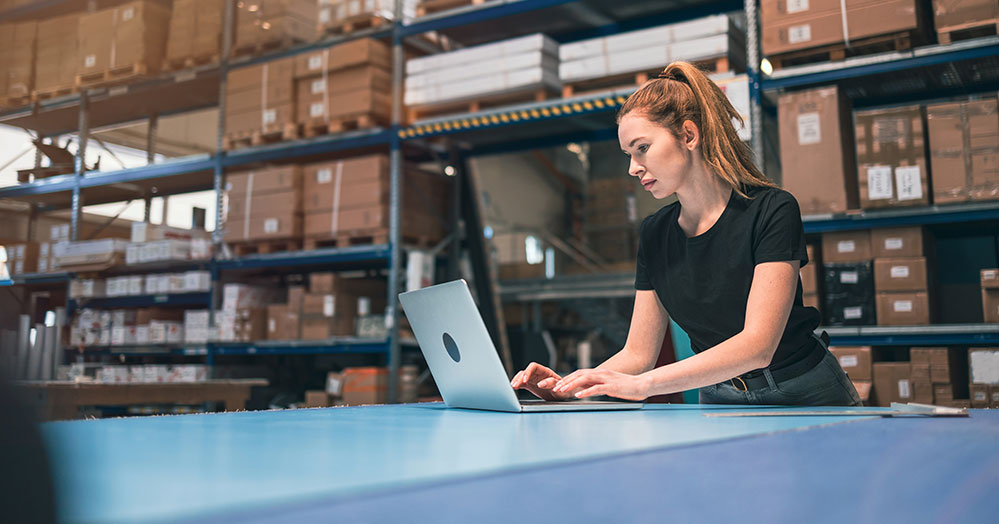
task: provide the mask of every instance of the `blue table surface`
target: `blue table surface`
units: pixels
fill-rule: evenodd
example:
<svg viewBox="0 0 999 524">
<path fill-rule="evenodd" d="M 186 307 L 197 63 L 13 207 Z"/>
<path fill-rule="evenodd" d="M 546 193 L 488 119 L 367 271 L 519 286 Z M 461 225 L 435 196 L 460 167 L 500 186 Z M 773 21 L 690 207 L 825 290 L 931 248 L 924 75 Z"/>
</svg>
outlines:
<svg viewBox="0 0 999 524">
<path fill-rule="evenodd" d="M 158 522 L 197 517 L 213 520 L 234 512 L 264 515 L 266 509 L 330 499 L 342 500 L 407 488 L 655 450 L 668 449 L 858 420 L 835 417 L 707 418 L 702 413 L 725 406 L 651 405 L 638 412 L 599 412 L 517 414 L 449 409 L 440 404 L 418 404 L 59 422 L 44 424 L 43 430 L 55 472 L 61 519 L 68 522 Z M 705 465 L 713 474 L 726 469 L 724 462 Z"/>
</svg>

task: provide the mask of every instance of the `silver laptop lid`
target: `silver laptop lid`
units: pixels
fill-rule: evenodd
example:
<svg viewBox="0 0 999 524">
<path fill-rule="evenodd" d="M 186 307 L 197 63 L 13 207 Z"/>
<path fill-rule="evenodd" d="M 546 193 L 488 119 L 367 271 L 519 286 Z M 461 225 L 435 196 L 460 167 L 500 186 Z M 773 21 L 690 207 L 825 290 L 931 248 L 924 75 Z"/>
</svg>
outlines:
<svg viewBox="0 0 999 524">
<path fill-rule="evenodd" d="M 447 406 L 454 407 L 517 412 L 522 410 L 465 280 L 457 280 L 398 295 L 428 365 Z"/>
</svg>

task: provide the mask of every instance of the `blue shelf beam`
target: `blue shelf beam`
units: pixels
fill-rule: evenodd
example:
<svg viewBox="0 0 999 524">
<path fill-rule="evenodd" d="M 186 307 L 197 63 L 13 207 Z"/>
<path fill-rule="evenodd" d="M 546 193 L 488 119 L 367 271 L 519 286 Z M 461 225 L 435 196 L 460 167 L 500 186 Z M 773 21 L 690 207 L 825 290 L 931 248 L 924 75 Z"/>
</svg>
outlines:
<svg viewBox="0 0 999 524">
<path fill-rule="evenodd" d="M 273 343 L 221 343 L 213 344 L 211 350 L 214 355 L 219 356 L 274 355 L 315 355 L 338 354 L 371 354 L 388 355 L 388 341 L 379 341 L 346 343 L 315 341 L 290 341 L 286 343 L 277 342 Z"/>
<path fill-rule="evenodd" d="M 189 293 L 125 296 L 119 297 L 109 297 L 70 299 L 70 311 L 79 307 L 84 307 L 100 309 L 149 307 L 179 307 L 196 306 L 209 307 L 212 293 Z"/>
<path fill-rule="evenodd" d="M 866 211 L 852 215 L 803 217 L 804 230 L 806 234 L 862 229 L 956 223 L 999 221 L 999 202 L 962 204 L 879 211 Z"/>
<path fill-rule="evenodd" d="M 874 326 L 866 327 L 820 327 L 816 332 L 826 331 L 830 334 L 831 345 L 858 346 L 992 346 L 999 345 L 999 324 L 962 324 L 958 325 L 943 325 L 900 327 Z"/>
<path fill-rule="evenodd" d="M 70 280 L 70 273 L 32 273 L 26 274 L 13 275 L 10 282 L 15 285 L 41 285 L 64 284 Z"/>
<path fill-rule="evenodd" d="M 303 266 L 316 265 L 328 266 L 363 262 L 387 262 L 390 255 L 390 246 L 386 244 L 337 248 L 322 248 L 310 251 L 288 252 L 245 256 L 229 260 L 221 260 L 216 262 L 216 266 L 221 270 L 255 269 L 289 267 L 299 268 Z"/>
</svg>

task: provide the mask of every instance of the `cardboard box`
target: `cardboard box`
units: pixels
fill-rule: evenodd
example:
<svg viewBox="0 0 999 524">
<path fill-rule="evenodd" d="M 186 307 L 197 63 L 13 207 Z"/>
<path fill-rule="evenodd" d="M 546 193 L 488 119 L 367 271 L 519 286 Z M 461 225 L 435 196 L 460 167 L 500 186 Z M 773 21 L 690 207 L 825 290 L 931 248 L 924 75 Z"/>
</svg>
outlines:
<svg viewBox="0 0 999 524">
<path fill-rule="evenodd" d="M 993 21 L 999 19 L 999 4 L 992 0 L 934 0 L 933 5 L 935 28 L 940 32 L 959 26 L 971 25 L 975 22 Z"/>
<path fill-rule="evenodd" d="M 301 338 L 300 323 L 300 313 L 293 311 L 285 304 L 272 304 L 267 306 L 267 340 L 297 340 Z"/>
<path fill-rule="evenodd" d="M 778 109 L 783 186 L 796 197 L 803 215 L 833 213 L 840 213 L 857 208 L 859 203 L 857 181 L 854 175 L 856 168 L 850 103 L 835 86 L 818 89 L 788 93 L 779 98 Z"/>
<path fill-rule="evenodd" d="M 878 258 L 874 260 L 875 283 L 875 291 L 880 292 L 903 291 L 928 291 L 928 286 L 926 257 L 908 257 L 906 258 Z"/>
<path fill-rule="evenodd" d="M 319 408 L 332 406 L 330 397 L 326 391 L 308 390 L 305 393 L 304 407 L 309 408 Z"/>
<path fill-rule="evenodd" d="M 984 323 L 999 323 L 999 289 L 995 288 L 982 288 L 982 299 L 984 318 Z"/>
<path fill-rule="evenodd" d="M 373 119 L 374 124 L 386 123 L 390 118 L 390 109 L 391 105 L 389 92 L 386 87 L 359 89 L 342 92 L 321 91 L 317 93 L 313 92 L 325 82 L 319 80 L 306 79 L 298 82 L 297 122 L 311 126 L 328 124 L 333 120 L 365 116 Z M 376 79 L 371 83 L 380 83 Z M 338 73 L 330 73 L 332 77 Z"/>
<path fill-rule="evenodd" d="M 165 54 L 170 18 L 170 6 L 151 0 L 138 0 L 115 7 L 81 15 L 79 19 L 78 40 L 78 74 L 85 75 L 113 70 L 119 68 L 141 65 L 147 74 L 159 72 Z"/>
<path fill-rule="evenodd" d="M 938 204 L 976 200 L 993 200 L 999 198 L 999 105 L 993 96 L 981 100 L 927 105 L 926 109 L 930 151 L 930 161 L 933 174 L 933 190 L 934 202 Z"/>
<path fill-rule="evenodd" d="M 876 325 L 876 306 L 872 262 L 859 262 L 861 263 L 826 264 L 823 268 L 824 275 L 823 284 L 824 293 L 822 310 L 826 325 Z"/>
<path fill-rule="evenodd" d="M 276 132 L 282 131 L 284 126 L 295 123 L 294 58 L 284 58 L 250 66 L 230 70 L 227 79 L 227 101 L 225 117 L 227 134 L 239 136 L 253 131 Z"/>
<path fill-rule="evenodd" d="M 930 181 L 926 156 L 926 140 L 923 121 L 925 117 L 923 107 L 916 105 L 897 108 L 855 111 L 855 127 L 860 197 L 860 204 L 862 209 L 926 205 L 930 204 Z"/>
<path fill-rule="evenodd" d="M 916 226 L 915 227 L 871 229 L 871 242 L 872 252 L 875 258 L 902 257 L 921 257 L 930 252 L 930 237 L 924 228 Z"/>
<path fill-rule="evenodd" d="M 989 385 L 972 384 L 969 386 L 970 392 L 970 400 L 973 408 L 988 408 L 990 403 L 989 392 Z"/>
<path fill-rule="evenodd" d="M 822 234 L 822 243 L 823 263 L 827 264 L 836 263 L 849 263 L 864 262 L 872 260 L 871 234 L 870 230 L 859 230 L 855 231 L 829 232 Z"/>
<path fill-rule="evenodd" d="M 225 5 L 223 0 L 174 0 L 166 51 L 166 59 L 171 62 L 181 62 L 188 58 L 216 62 L 221 52 L 221 39 Z"/>
<path fill-rule="evenodd" d="M 924 292 L 883 292 L 877 294 L 877 315 L 878 325 L 898 325 L 902 326 L 923 325 L 930 325 L 931 318 L 928 293 Z"/>
<path fill-rule="evenodd" d="M 39 92 L 48 92 L 54 89 L 65 88 L 75 85 L 75 77 L 77 73 L 77 45 L 79 25 L 79 15 L 74 13 L 62 16 L 40 20 L 38 24 L 38 31 L 36 45 L 34 91 Z"/>
<path fill-rule="evenodd" d="M 971 382 L 977 384 L 986 384 L 995 386 L 999 386 L 999 349 L 991 348 L 971 348 L 969 351 L 969 369 Z"/>
<path fill-rule="evenodd" d="M 860 347 L 830 347 L 829 349 L 839 362 L 844 371 L 847 372 L 852 380 L 872 380 L 872 361 L 871 348 L 868 346 Z"/>
<path fill-rule="evenodd" d="M 915 0 L 860 1 L 841 2 L 837 0 L 818 0 L 785 2 L 777 0 L 763 0 L 761 4 L 761 43 L 764 56 L 785 53 L 880 35 L 916 29 L 920 27 L 923 11 Z"/>
<path fill-rule="evenodd" d="M 853 380 L 852 382 L 863 404 L 868 405 L 871 399 L 872 383 L 871 381 L 861 381 Z"/>
<path fill-rule="evenodd" d="M 995 289 L 999 288 L 999 269 L 982 269 L 980 275 L 981 287 L 987 289 Z"/>
<path fill-rule="evenodd" d="M 989 397 L 990 401 L 989 408 L 994 409 L 999 408 L 999 386 L 989 386 Z"/>
<path fill-rule="evenodd" d="M 803 294 L 807 295 L 812 294 L 817 294 L 819 289 L 818 282 L 818 268 L 821 267 L 821 261 L 817 259 L 815 246 L 809 243 L 806 248 L 809 263 L 800 269 L 800 276 Z"/>
<path fill-rule="evenodd" d="M 229 194 L 243 195 L 248 194 L 255 195 L 296 190 L 303 188 L 302 167 L 297 165 L 288 165 L 286 166 L 275 166 L 232 173 L 227 176 L 225 189 Z"/>
<path fill-rule="evenodd" d="M 948 403 L 955 400 L 954 389 L 953 384 L 947 383 L 943 384 L 933 384 L 934 400 L 935 402 L 944 403 Z"/>
<path fill-rule="evenodd" d="M 934 390 L 934 385 L 927 381 L 917 381 L 913 376 L 911 384 L 913 395 L 912 402 L 927 404 L 931 404 L 935 403 Z"/>
<path fill-rule="evenodd" d="M 392 68 L 391 48 L 387 42 L 371 38 L 357 39 L 328 48 L 301 54 L 296 57 L 296 78 L 306 78 L 315 77 L 331 71 L 337 71 L 360 66 L 370 66 L 387 71 Z"/>
<path fill-rule="evenodd" d="M 256 0 L 254 1 L 237 3 L 235 16 L 236 22 L 233 52 L 242 50 L 253 51 L 262 47 L 287 45 L 296 42 L 307 42 L 318 38 L 317 30 L 318 2 L 306 0 Z"/>
<path fill-rule="evenodd" d="M 38 24 L 34 21 L 20 21 L 0 25 L 0 49 L 4 50 L 0 59 L 0 98 L 5 96 L 16 97 L 25 97 L 29 95 L 34 87 L 35 66 L 36 62 L 35 53 Z"/>
<path fill-rule="evenodd" d="M 343 371 L 342 397 L 345 404 L 349 405 L 384 404 L 388 399 L 388 370 L 384 368 L 348 368 Z"/>
<path fill-rule="evenodd" d="M 888 407 L 893 402 L 899 402 L 906 403 L 912 401 L 913 395 L 910 378 L 909 362 L 879 362 L 873 364 L 874 392 L 878 405 Z"/>
</svg>

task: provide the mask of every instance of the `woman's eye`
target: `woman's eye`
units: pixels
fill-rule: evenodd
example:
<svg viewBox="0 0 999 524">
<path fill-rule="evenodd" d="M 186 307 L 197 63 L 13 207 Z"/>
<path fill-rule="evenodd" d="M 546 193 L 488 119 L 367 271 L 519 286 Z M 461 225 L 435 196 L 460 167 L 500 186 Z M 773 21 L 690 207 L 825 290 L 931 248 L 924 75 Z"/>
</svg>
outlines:
<svg viewBox="0 0 999 524">
<path fill-rule="evenodd" d="M 639 152 L 644 153 L 647 151 L 649 146 L 644 144 L 640 146 L 639 145 L 638 150 Z"/>
</svg>

